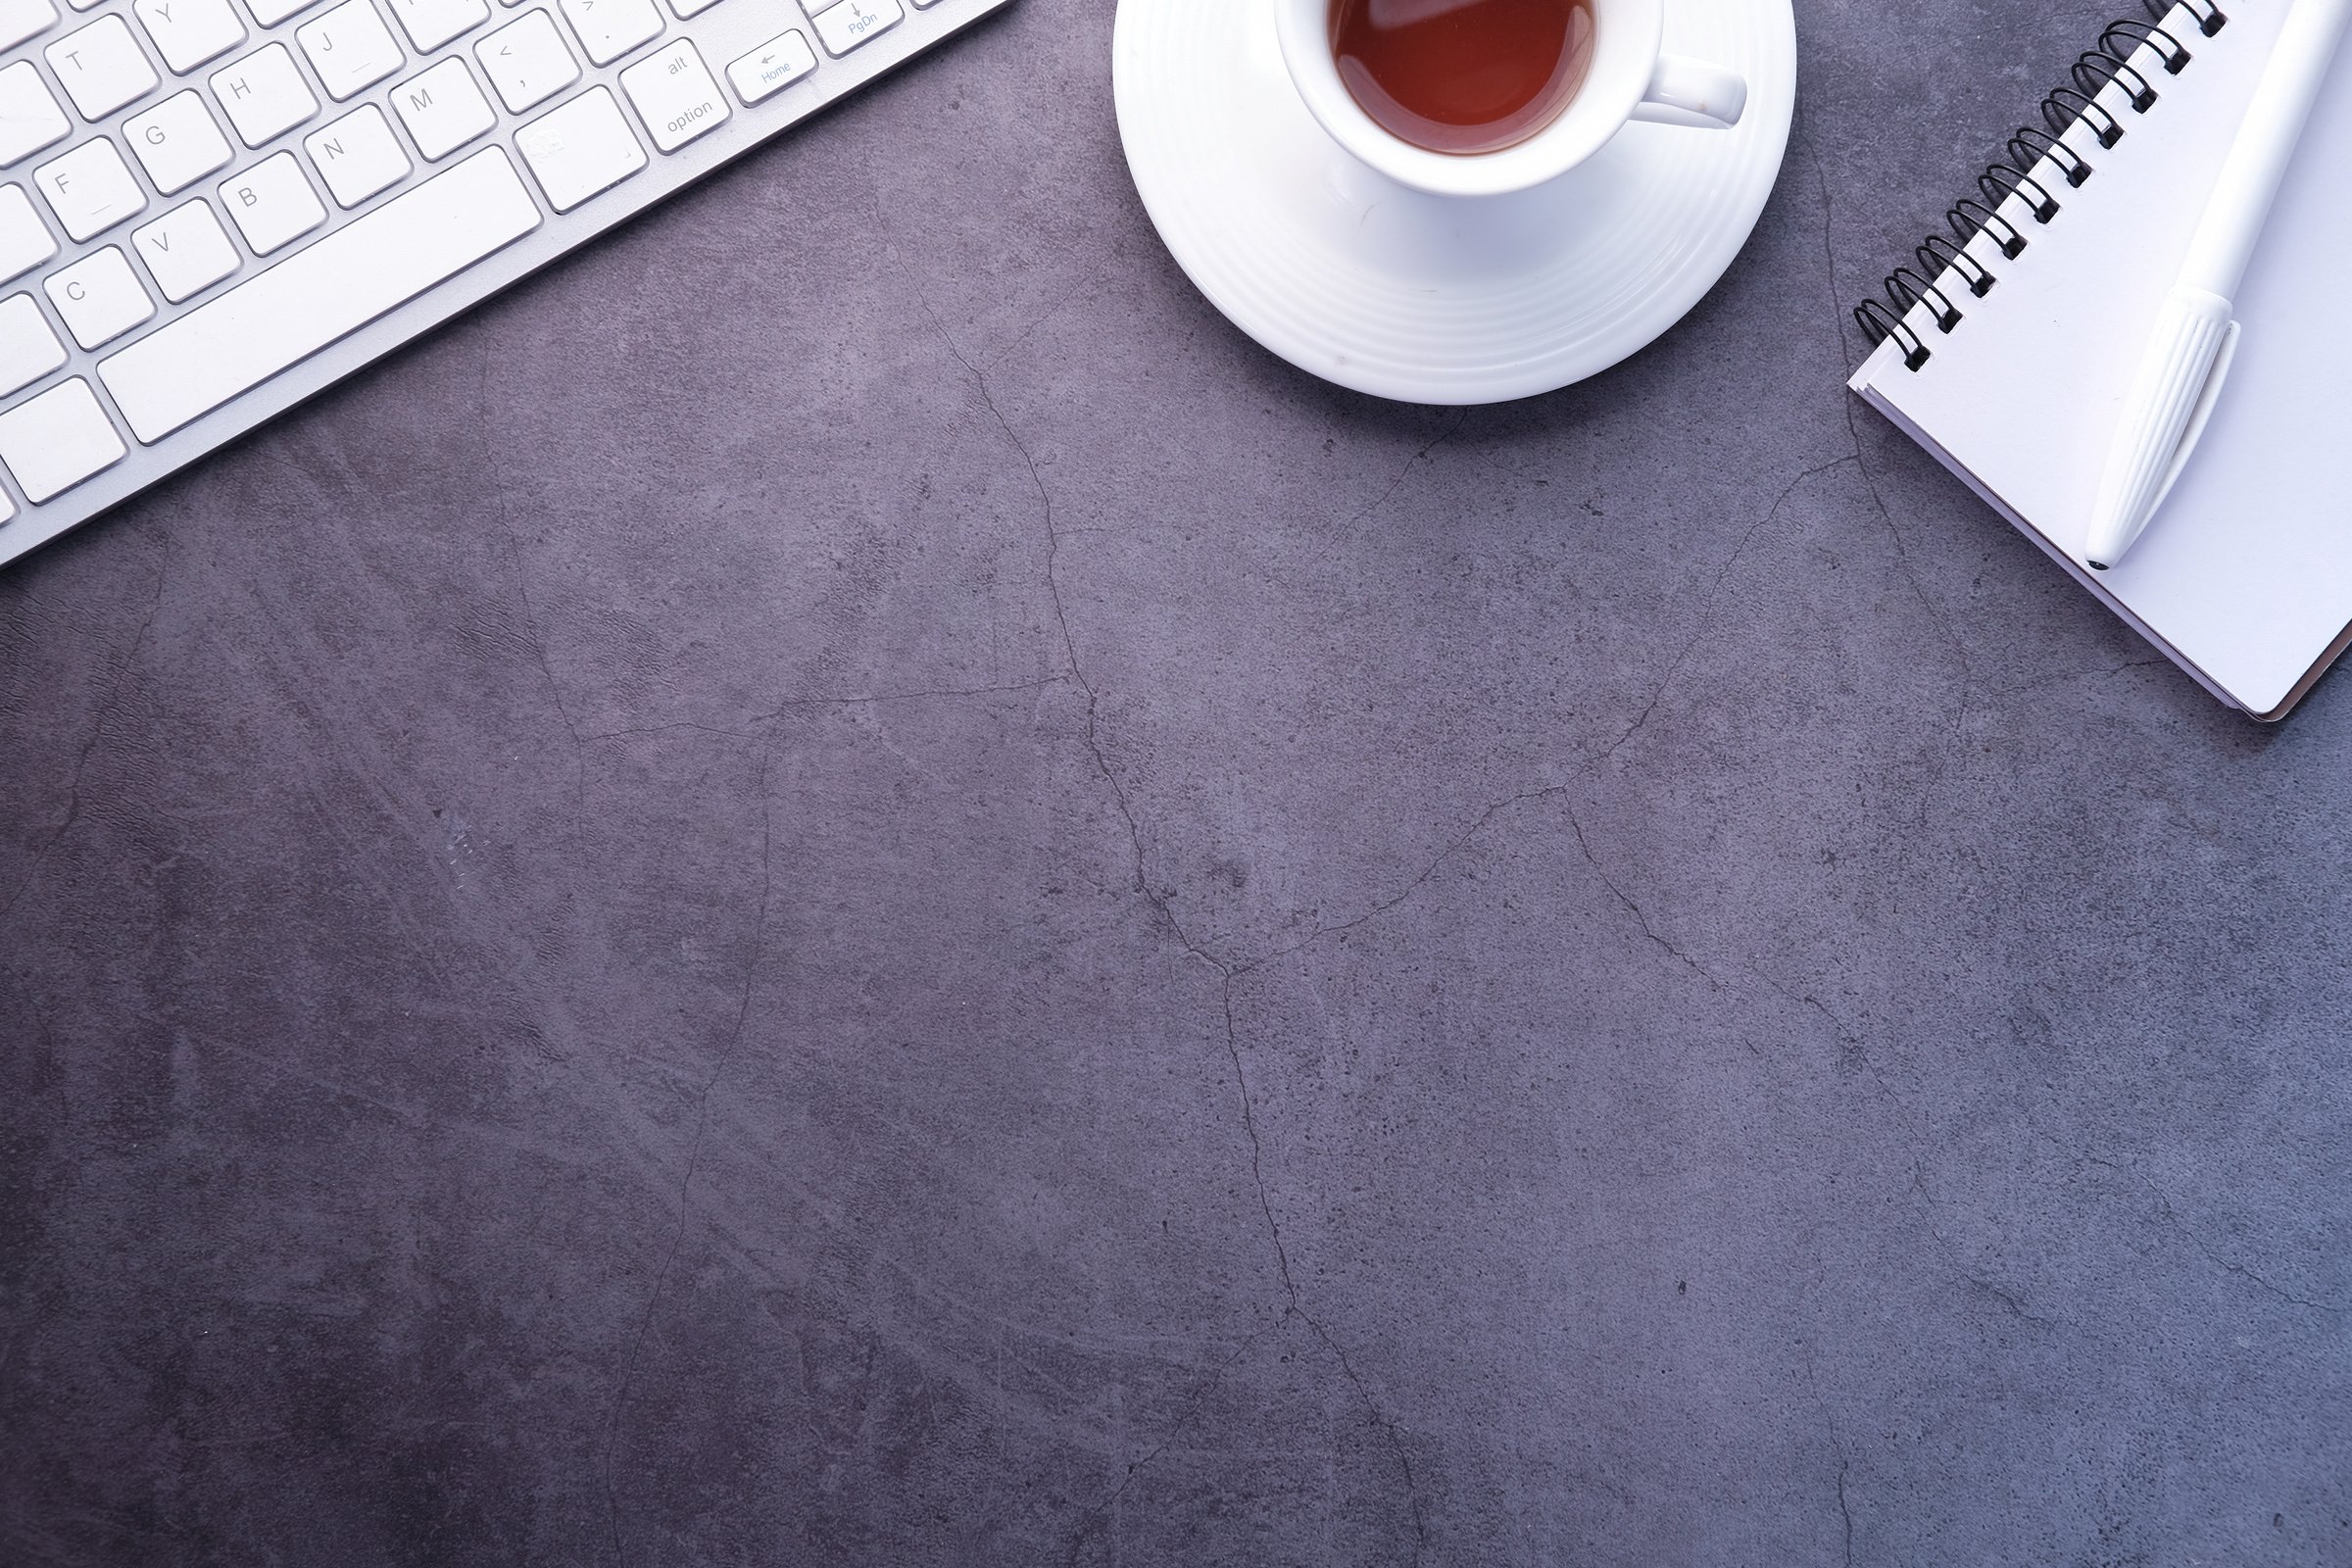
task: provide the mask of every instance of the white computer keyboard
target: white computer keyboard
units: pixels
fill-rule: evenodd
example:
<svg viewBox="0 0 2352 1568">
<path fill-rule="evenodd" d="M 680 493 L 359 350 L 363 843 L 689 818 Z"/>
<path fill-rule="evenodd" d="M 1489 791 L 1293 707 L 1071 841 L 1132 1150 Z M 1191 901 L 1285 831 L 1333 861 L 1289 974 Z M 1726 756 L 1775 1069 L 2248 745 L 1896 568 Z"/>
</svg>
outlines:
<svg viewBox="0 0 2352 1568">
<path fill-rule="evenodd" d="M 0 0 L 0 564 L 12 560 L 286 409 L 1005 3 L 996 0 Z"/>
</svg>

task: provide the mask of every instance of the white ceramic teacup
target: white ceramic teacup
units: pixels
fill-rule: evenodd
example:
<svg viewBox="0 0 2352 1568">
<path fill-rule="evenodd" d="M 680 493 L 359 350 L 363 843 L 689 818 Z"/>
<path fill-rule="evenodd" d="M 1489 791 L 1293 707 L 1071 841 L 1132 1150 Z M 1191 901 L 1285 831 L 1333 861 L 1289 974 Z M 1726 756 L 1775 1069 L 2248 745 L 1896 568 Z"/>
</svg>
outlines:
<svg viewBox="0 0 2352 1568">
<path fill-rule="evenodd" d="M 1340 74 L 1330 42 L 1330 0 L 1264 0 L 1275 8 L 1277 33 L 1288 72 L 1313 117 L 1343 148 L 1376 171 L 1417 190 L 1447 196 L 1489 196 L 1530 188 L 1561 175 L 1600 150 L 1631 119 L 1722 129 L 1737 123 L 1745 106 L 1746 83 L 1735 73 L 1661 51 L 1666 0 L 1593 0 L 1593 52 L 1584 83 L 1556 120 L 1529 139 L 1496 151 L 1467 155 L 1433 152 L 1399 139 L 1376 122 L 1353 99 Z"/>
</svg>

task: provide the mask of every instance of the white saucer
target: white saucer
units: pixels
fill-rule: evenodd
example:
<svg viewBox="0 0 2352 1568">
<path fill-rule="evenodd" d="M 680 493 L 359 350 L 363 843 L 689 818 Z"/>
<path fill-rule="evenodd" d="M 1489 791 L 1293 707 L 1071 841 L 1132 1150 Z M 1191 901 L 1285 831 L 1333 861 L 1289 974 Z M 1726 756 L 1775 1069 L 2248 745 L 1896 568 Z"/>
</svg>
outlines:
<svg viewBox="0 0 2352 1568">
<path fill-rule="evenodd" d="M 1330 139 L 1302 106 L 1278 53 L 1269 0 L 1119 0 L 1114 36 L 1115 106 L 1129 167 L 1146 207 L 1173 256 L 1212 304 L 1267 349 L 1306 370 L 1348 387 L 1399 401 L 1452 405 L 1497 402 L 1552 390 L 1599 372 L 1651 342 L 1687 314 L 1726 271 L 1757 221 L 1783 162 L 1794 103 L 1795 42 L 1790 0 L 1671 0 L 1665 47 L 1743 74 L 1751 90 L 1742 123 L 1728 131 L 1633 122 L 1595 157 L 1551 184 L 1515 195 L 1465 201 L 1419 194 L 1364 168 Z"/>
</svg>

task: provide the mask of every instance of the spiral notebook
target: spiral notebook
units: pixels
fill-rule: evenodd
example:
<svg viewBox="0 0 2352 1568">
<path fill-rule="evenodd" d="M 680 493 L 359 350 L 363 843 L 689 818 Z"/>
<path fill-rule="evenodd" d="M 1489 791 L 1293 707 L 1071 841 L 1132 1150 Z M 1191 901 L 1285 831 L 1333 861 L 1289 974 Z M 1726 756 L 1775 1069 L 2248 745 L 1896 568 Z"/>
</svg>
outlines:
<svg viewBox="0 0 2352 1568">
<path fill-rule="evenodd" d="M 1950 211 L 1951 235 L 1932 238 L 1856 316 L 1878 344 L 1848 385 L 1936 457 L 2112 609 L 2223 701 L 2266 720 L 2284 716 L 2352 639 L 2352 322 L 2340 286 L 2352 235 L 2352 44 L 2338 55 L 2235 303 L 2242 340 L 2211 423 L 2171 497 L 2135 549 L 2115 570 L 2094 575 L 2076 563 L 2111 439 L 2159 302 L 2172 284 L 2284 17 L 2285 0 L 2184 0 L 2110 27 L 2043 105 L 2044 125 L 2022 131 L 1973 194 Z"/>
</svg>

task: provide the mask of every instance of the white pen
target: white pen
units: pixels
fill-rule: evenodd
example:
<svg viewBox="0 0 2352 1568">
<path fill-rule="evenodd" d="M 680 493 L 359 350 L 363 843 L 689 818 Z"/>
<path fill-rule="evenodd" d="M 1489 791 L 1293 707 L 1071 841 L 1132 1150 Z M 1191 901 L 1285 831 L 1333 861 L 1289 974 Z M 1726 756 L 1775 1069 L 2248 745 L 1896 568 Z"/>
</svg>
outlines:
<svg viewBox="0 0 2352 1568">
<path fill-rule="evenodd" d="M 2137 539 L 2182 468 L 2225 379 L 2237 338 L 2232 300 L 2352 11 L 2352 0 L 2294 0 L 2179 275 L 2161 309 L 2108 458 L 2083 549 L 2085 564 L 2102 571 L 2115 566 Z"/>
</svg>

